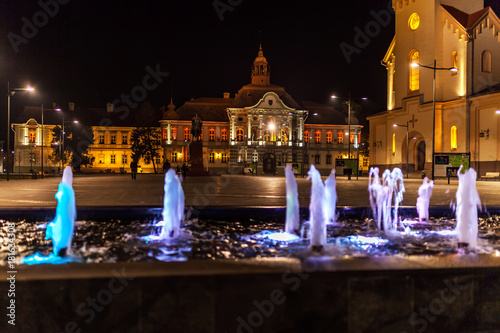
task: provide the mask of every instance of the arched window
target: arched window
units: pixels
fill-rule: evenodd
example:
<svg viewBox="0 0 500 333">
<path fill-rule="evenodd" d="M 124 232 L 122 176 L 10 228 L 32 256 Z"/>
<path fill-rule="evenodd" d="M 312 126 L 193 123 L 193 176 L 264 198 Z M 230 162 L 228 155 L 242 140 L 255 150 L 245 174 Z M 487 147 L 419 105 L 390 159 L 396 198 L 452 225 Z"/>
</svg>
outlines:
<svg viewBox="0 0 500 333">
<path fill-rule="evenodd" d="M 187 127 L 185 127 L 184 130 L 184 139 L 185 141 L 189 141 L 190 139 L 190 129 Z"/>
<path fill-rule="evenodd" d="M 394 132 L 392 139 L 392 153 L 395 154 L 396 148 L 396 136 Z"/>
<path fill-rule="evenodd" d="M 321 131 L 319 130 L 315 132 L 315 143 L 321 143 Z"/>
<path fill-rule="evenodd" d="M 236 135 L 237 141 L 243 141 L 244 136 L 244 132 L 242 128 L 239 128 L 237 131 Z"/>
<path fill-rule="evenodd" d="M 29 143 L 35 143 L 36 139 L 36 131 L 34 130 L 30 130 L 29 133 Z"/>
<path fill-rule="evenodd" d="M 457 148 L 457 128 L 456 126 L 452 126 L 451 129 L 450 137 L 451 143 L 451 150 L 456 150 Z"/>
<path fill-rule="evenodd" d="M 417 50 L 413 50 L 409 55 L 410 65 L 409 86 L 409 87 L 411 91 L 415 91 L 419 90 L 419 66 L 413 65 L 414 64 L 419 64 L 420 56 L 419 57 L 419 52 Z"/>
<path fill-rule="evenodd" d="M 344 135 L 343 131 L 338 131 L 337 135 L 337 137 L 338 135 L 337 140 L 339 144 L 343 144 L 344 139 Z"/>
<path fill-rule="evenodd" d="M 491 54 L 489 51 L 485 50 L 486 51 L 483 51 L 481 59 L 481 71 L 484 72 L 491 72 L 492 67 L 491 60 Z"/>
<path fill-rule="evenodd" d="M 452 67 L 457 68 L 458 68 L 458 62 L 457 55 L 457 51 L 453 51 L 455 52 L 452 52 L 451 63 L 452 63 Z M 456 71 L 451 71 L 451 75 L 454 76 L 456 76 L 458 72 Z"/>
<path fill-rule="evenodd" d="M 288 140 L 288 129 L 286 128 L 282 128 L 281 131 L 281 141 L 283 142 L 287 142 Z"/>
<path fill-rule="evenodd" d="M 308 143 L 310 140 L 310 133 L 307 129 L 305 132 L 304 130 L 304 142 Z"/>
<path fill-rule="evenodd" d="M 333 142 L 333 135 L 332 131 L 328 131 L 326 134 L 326 141 L 329 145 L 330 144 Z"/>
<path fill-rule="evenodd" d="M 270 132 L 269 130 L 265 130 L 264 133 L 263 137 L 264 141 L 270 141 L 271 137 L 270 136 Z"/>
</svg>

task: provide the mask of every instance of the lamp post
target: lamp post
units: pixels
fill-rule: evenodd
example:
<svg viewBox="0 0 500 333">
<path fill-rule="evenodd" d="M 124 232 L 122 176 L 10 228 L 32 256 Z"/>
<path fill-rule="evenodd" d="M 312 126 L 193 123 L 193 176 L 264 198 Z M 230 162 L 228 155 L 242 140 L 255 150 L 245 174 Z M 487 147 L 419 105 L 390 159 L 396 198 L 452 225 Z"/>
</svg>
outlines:
<svg viewBox="0 0 500 333">
<path fill-rule="evenodd" d="M 415 62 L 410 64 L 413 67 L 421 67 L 433 70 L 433 108 L 432 131 L 432 158 L 431 162 L 432 168 L 432 180 L 434 180 L 435 172 L 434 160 L 435 150 L 435 123 L 436 101 L 436 70 L 448 70 L 453 72 L 457 72 L 459 70 L 455 67 L 451 67 L 445 68 L 437 67 L 436 59 L 434 59 L 434 63 L 432 67 L 419 64 Z"/>
<path fill-rule="evenodd" d="M 343 97 L 339 97 L 335 95 L 330 96 L 333 99 L 342 99 L 347 101 L 348 107 L 348 134 L 347 132 L 348 138 L 348 159 L 352 158 L 351 157 L 351 148 L 350 137 L 351 117 L 351 101 L 354 100 L 367 100 L 367 98 L 366 97 L 356 98 L 351 98 L 350 92 L 349 91 L 348 98 Z M 359 165 L 359 154 L 358 157 L 358 162 L 357 164 Z M 359 166 L 358 168 L 357 172 L 359 172 Z M 349 179 L 350 181 L 350 177 L 349 175 Z"/>
<path fill-rule="evenodd" d="M 42 131 L 41 132 L 42 141 L 41 139 L 41 178 L 45 177 L 44 176 L 44 151 L 44 111 L 55 111 L 60 112 L 61 110 L 60 108 L 44 109 L 43 103 L 41 106 Z"/>
<path fill-rule="evenodd" d="M 78 124 L 78 120 L 66 121 L 64 119 L 64 112 L 63 114 L 62 129 L 61 136 L 62 134 L 61 147 L 61 172 L 63 169 L 63 165 L 62 165 L 65 152 L 64 148 L 65 138 L 65 123 L 71 123 Z"/>
<path fill-rule="evenodd" d="M 7 122 L 7 176 L 6 178 L 8 182 L 9 181 L 10 165 L 10 160 L 12 157 L 10 153 L 11 152 L 10 147 L 10 100 L 13 95 L 18 91 L 32 91 L 35 89 L 31 87 L 23 88 L 10 88 L 10 82 L 7 82 L 8 97 Z"/>
<path fill-rule="evenodd" d="M 409 123 L 407 120 L 406 125 L 394 124 L 392 125 L 395 127 L 406 127 L 406 141 L 407 145 L 406 160 L 406 166 L 407 180 L 409 177 L 409 132 L 408 134 L 409 127 Z"/>
</svg>

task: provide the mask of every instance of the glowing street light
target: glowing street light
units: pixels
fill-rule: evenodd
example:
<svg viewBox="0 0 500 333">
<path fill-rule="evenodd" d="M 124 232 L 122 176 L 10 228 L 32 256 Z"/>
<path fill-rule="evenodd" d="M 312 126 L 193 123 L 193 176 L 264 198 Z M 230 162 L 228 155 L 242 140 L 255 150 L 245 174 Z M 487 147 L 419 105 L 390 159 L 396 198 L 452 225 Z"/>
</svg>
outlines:
<svg viewBox="0 0 500 333">
<path fill-rule="evenodd" d="M 7 152 L 10 151 L 10 100 L 11 98 L 16 92 L 21 91 L 27 91 L 29 92 L 34 91 L 34 87 L 18 88 L 10 88 L 10 82 L 7 83 L 8 97 L 8 104 L 7 117 L 8 115 L 7 124 Z M 8 154 L 7 155 L 7 178 L 6 176 L 7 181 L 9 181 L 10 165 L 9 166 L 10 159 L 13 157 Z"/>
<path fill-rule="evenodd" d="M 434 180 L 435 168 L 435 164 L 434 158 L 435 152 L 435 124 L 436 102 L 436 70 L 448 70 L 453 72 L 457 72 L 458 68 L 454 67 L 442 68 L 437 66 L 436 60 L 434 60 L 434 66 L 428 66 L 422 65 L 416 62 L 411 63 L 411 67 L 421 67 L 434 70 L 433 71 L 433 106 L 432 139 L 432 180 Z"/>
</svg>

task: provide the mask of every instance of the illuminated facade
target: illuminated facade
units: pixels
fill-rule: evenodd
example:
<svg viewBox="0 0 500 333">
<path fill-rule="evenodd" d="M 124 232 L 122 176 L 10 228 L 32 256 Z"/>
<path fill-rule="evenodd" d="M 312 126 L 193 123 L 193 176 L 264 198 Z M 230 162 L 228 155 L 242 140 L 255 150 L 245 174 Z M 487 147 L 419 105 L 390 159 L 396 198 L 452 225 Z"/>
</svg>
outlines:
<svg viewBox="0 0 500 333">
<path fill-rule="evenodd" d="M 500 20 L 490 7 L 484 8 L 483 0 L 392 0 L 396 18 L 396 34 L 383 60 L 387 70 L 387 111 L 369 117 L 370 125 L 370 165 L 385 168 L 406 166 L 406 130 L 402 125 L 394 128 L 394 124 L 404 125 L 408 121 L 409 157 L 410 171 L 423 171 L 430 175 L 432 169 L 433 107 L 433 85 L 434 71 L 436 76 L 435 99 L 435 153 L 470 153 L 471 164 L 482 176 L 488 171 L 500 171 L 500 138 L 497 134 L 500 125 L 497 111 L 500 107 Z M 435 60 L 437 68 L 457 68 L 459 71 L 433 70 Z M 419 67 L 411 63 L 432 68 Z"/>
<path fill-rule="evenodd" d="M 189 153 L 191 119 L 197 115 L 202 119 L 203 163 L 206 171 L 218 173 L 228 173 L 240 174 L 251 169 L 256 170 L 259 174 L 264 173 L 283 175 L 285 166 L 290 163 L 298 173 L 306 173 L 311 163 L 324 175 L 328 175 L 335 166 L 335 158 L 347 158 L 348 144 L 349 138 L 343 139 L 348 129 L 344 115 L 329 106 L 311 102 L 304 102 L 300 105 L 281 87 L 270 83 L 270 72 L 269 65 L 260 48 L 252 68 L 251 83 L 242 87 L 232 99 L 229 93 L 224 93 L 223 98 L 198 98 L 187 102 L 176 111 L 172 101 L 163 112 L 161 123 L 163 154 L 173 166 L 182 165 Z M 352 146 L 355 133 L 359 135 L 362 127 L 354 119 L 351 123 Z M 340 133 L 341 142 L 337 141 Z"/>
</svg>

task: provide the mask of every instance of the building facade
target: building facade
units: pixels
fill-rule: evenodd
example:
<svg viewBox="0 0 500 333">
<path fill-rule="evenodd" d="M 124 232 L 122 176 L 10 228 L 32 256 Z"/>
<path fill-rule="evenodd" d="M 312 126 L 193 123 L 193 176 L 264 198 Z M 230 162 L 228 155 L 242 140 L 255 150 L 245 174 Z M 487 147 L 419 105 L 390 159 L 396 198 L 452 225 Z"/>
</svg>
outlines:
<svg viewBox="0 0 500 333">
<path fill-rule="evenodd" d="M 434 172 L 436 177 L 445 176 L 454 166 L 451 159 L 466 160 L 482 175 L 489 171 L 500 171 L 500 150 L 498 134 L 500 101 L 499 85 L 500 79 L 500 21 L 491 8 L 484 8 L 483 0 L 392 0 L 396 18 L 395 36 L 383 60 L 387 70 L 387 110 L 368 118 L 370 123 L 370 161 L 372 166 L 377 166 L 383 169 L 409 165 L 409 172 L 422 171 L 429 175 Z M 440 167 L 445 164 L 448 168 Z"/>
</svg>

